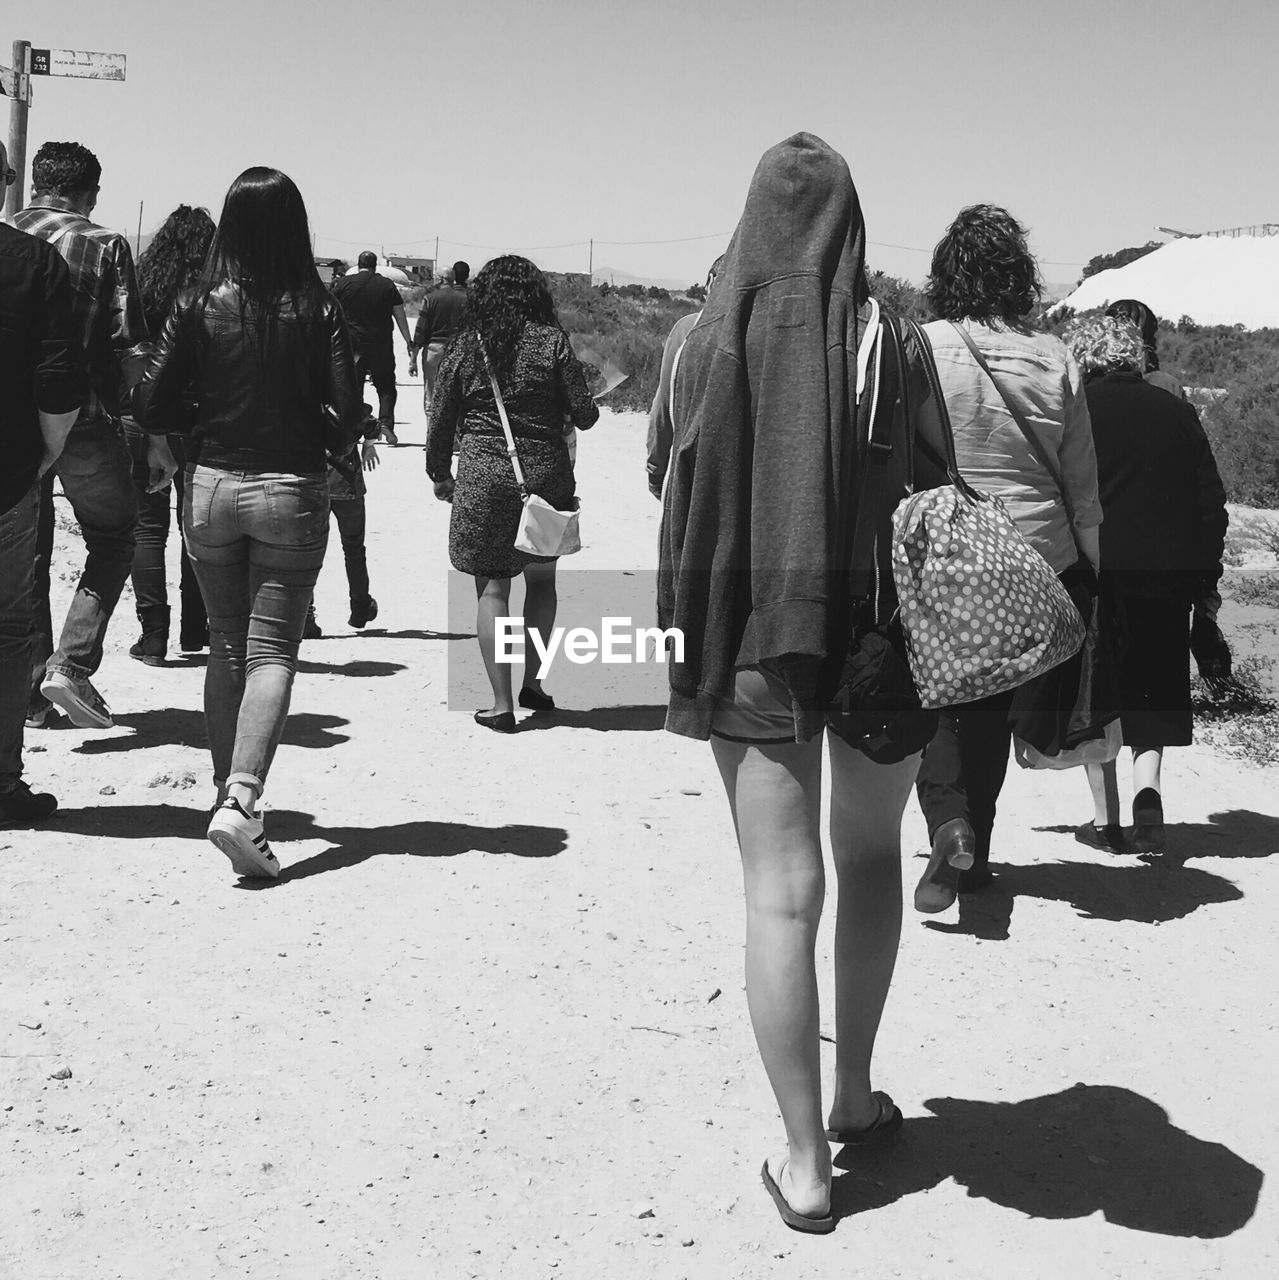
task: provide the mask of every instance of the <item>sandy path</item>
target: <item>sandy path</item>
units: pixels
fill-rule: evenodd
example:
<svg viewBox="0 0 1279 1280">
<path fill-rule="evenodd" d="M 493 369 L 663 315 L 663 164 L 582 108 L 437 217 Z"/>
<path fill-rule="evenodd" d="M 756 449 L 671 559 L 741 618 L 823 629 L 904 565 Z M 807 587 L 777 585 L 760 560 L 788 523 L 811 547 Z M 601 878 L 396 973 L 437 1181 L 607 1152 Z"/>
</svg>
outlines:
<svg viewBox="0 0 1279 1280">
<path fill-rule="evenodd" d="M 132 600 L 122 602 L 99 683 L 119 718 L 114 732 L 30 732 L 29 776 L 58 792 L 64 811 L 45 831 L 0 833 L 0 1206 L 0 1276 L 24 1280 L 184 1277 L 713 1277 L 1254 1277 L 1275 1270 L 1279 1215 L 1266 1172 L 1279 1151 L 1273 1073 L 1279 1055 L 1271 991 L 1278 947 L 1266 885 L 1279 844 L 1277 776 L 1196 748 L 1173 754 L 1167 771 L 1172 847 L 1190 863 L 1170 871 L 1091 854 L 1068 835 L 1089 810 L 1081 777 L 1014 773 L 1006 791 L 995 854 L 1006 890 L 929 922 L 910 911 L 878 1059 L 878 1080 L 904 1107 L 907 1127 L 891 1151 L 847 1161 L 835 1194 L 844 1219 L 834 1237 L 804 1240 L 783 1229 L 757 1181 L 761 1159 L 781 1146 L 780 1125 L 753 1049 L 740 975 L 741 898 L 735 847 L 708 749 L 656 731 L 660 712 L 592 713 L 570 671 L 549 683 L 576 715 L 567 726 L 502 739 L 446 708 L 447 654 L 474 660 L 446 604 L 446 508 L 429 497 L 418 447 L 384 451 L 370 501 L 372 583 L 383 613 L 368 635 L 349 634 L 336 538 L 317 596 L 326 639 L 306 645 L 290 729 L 270 782 L 268 827 L 287 874 L 268 890 L 240 889 L 201 833 L 208 792 L 197 663 L 153 671 L 130 661 Z M 579 475 L 589 547 L 575 569 L 649 568 L 659 509 L 644 490 L 641 419 L 609 416 L 580 444 Z M 424 438 L 416 390 L 403 390 L 403 440 Z M 631 703 L 659 681 L 604 690 L 602 701 Z M 915 807 L 907 816 L 907 854 L 924 846 Z"/>
</svg>

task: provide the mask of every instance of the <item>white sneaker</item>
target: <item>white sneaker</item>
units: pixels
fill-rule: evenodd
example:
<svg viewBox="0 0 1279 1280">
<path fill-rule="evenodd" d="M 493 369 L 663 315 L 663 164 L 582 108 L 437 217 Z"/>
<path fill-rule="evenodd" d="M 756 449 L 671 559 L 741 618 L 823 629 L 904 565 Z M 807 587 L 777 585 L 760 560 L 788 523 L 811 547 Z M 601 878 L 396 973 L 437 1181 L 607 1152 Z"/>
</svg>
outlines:
<svg viewBox="0 0 1279 1280">
<path fill-rule="evenodd" d="M 87 678 L 77 679 L 58 670 L 48 673 L 40 687 L 41 694 L 50 702 L 63 710 L 75 726 L 82 728 L 99 728 L 108 729 L 114 727 L 114 722 L 105 701 Z"/>
<path fill-rule="evenodd" d="M 267 842 L 261 817 L 248 814 L 236 799 L 228 797 L 214 812 L 207 831 L 207 838 L 228 857 L 236 874 L 249 878 L 278 878 L 280 870 L 279 863 Z"/>
</svg>

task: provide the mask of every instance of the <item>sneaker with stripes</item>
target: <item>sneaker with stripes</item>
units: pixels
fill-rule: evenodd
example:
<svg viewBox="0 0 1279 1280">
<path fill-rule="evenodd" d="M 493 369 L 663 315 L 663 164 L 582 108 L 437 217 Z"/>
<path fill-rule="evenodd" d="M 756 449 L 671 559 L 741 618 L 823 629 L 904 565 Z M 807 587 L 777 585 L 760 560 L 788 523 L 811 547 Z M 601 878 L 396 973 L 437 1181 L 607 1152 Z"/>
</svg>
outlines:
<svg viewBox="0 0 1279 1280">
<path fill-rule="evenodd" d="M 230 859 L 233 870 L 240 876 L 250 878 L 277 878 L 280 870 L 278 861 L 268 845 L 261 816 L 249 814 L 234 797 L 227 797 L 215 810 L 209 824 L 207 838 Z"/>
</svg>

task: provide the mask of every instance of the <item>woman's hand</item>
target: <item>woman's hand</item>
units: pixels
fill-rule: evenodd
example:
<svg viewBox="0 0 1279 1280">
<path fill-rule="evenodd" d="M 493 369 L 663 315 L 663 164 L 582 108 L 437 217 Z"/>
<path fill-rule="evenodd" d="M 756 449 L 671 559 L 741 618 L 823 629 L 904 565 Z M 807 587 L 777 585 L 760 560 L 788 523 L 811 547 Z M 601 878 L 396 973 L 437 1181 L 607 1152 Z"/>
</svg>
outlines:
<svg viewBox="0 0 1279 1280">
<path fill-rule="evenodd" d="M 372 471 L 380 464 L 375 442 L 367 439 L 363 445 L 361 451 L 362 466 L 365 471 Z"/>
<path fill-rule="evenodd" d="M 452 476 L 448 476 L 443 479 L 434 482 L 434 492 L 437 499 L 448 502 L 452 502 L 455 485 L 455 482 Z"/>
<path fill-rule="evenodd" d="M 167 488 L 178 468 L 176 460 L 164 436 L 149 436 L 147 442 L 147 454 L 148 474 L 147 493 L 155 493 Z"/>
</svg>

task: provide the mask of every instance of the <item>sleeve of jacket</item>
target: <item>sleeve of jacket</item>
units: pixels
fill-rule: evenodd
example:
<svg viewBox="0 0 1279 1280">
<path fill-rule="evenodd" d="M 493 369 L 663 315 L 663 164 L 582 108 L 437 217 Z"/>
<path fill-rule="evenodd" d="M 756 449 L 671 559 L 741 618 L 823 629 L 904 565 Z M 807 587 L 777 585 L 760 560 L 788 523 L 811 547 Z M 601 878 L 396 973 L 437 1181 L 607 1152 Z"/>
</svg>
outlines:
<svg viewBox="0 0 1279 1280">
<path fill-rule="evenodd" d="M 1200 550 L 1201 588 L 1212 591 L 1223 573 L 1222 559 L 1229 518 L 1226 506 L 1226 494 L 1211 445 L 1193 406 L 1185 402 L 1182 407 L 1195 461 L 1195 483 Z"/>
<path fill-rule="evenodd" d="M 136 279 L 132 254 L 124 237 L 117 237 L 112 245 L 113 285 L 112 347 L 118 358 L 123 359 L 133 356 L 149 354 L 150 349 L 149 337 L 141 295 Z"/>
<path fill-rule="evenodd" d="M 676 354 L 682 345 L 686 330 L 677 322 L 666 339 L 662 354 L 658 386 L 649 411 L 647 435 L 647 468 L 650 488 L 660 491 L 665 479 L 673 443 L 674 426 L 670 411 L 671 380 Z"/>
<path fill-rule="evenodd" d="M 338 423 L 349 443 L 353 444 L 362 437 L 364 426 L 364 414 L 361 383 L 357 380 L 350 333 L 339 304 L 333 299 L 326 304 L 325 314 L 327 347 L 325 365 L 325 383 L 320 397 L 334 412 Z"/>
<path fill-rule="evenodd" d="M 423 304 L 416 321 L 413 338 L 414 347 L 425 348 L 431 340 L 433 326 L 431 302 L 429 298 L 424 300 Z"/>
<path fill-rule="evenodd" d="M 36 372 L 36 403 L 39 411 L 50 414 L 64 414 L 79 408 L 87 387 L 73 315 L 72 292 L 69 271 L 62 256 L 50 248 L 43 256 L 43 276 L 36 300 L 37 311 L 35 331 L 38 336 L 40 354 Z"/>
<path fill-rule="evenodd" d="M 1064 426 L 1058 457 L 1062 481 L 1073 508 L 1075 529 L 1086 529 L 1102 524 L 1103 516 L 1100 500 L 1095 449 L 1090 417 L 1079 368 L 1073 357 L 1067 354 L 1064 377 Z"/>
<path fill-rule="evenodd" d="M 556 343 L 556 374 L 559 380 L 562 401 L 574 427 L 580 430 L 589 429 L 598 421 L 600 411 L 588 388 L 584 371 L 565 334 L 561 333 Z"/>
<path fill-rule="evenodd" d="M 194 425 L 191 407 L 199 371 L 197 355 L 198 347 L 195 331 L 200 319 L 189 297 L 176 304 L 166 320 L 143 377 L 134 394 L 133 405 L 135 420 L 149 434 L 187 434 Z"/>
</svg>

